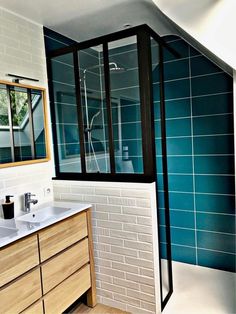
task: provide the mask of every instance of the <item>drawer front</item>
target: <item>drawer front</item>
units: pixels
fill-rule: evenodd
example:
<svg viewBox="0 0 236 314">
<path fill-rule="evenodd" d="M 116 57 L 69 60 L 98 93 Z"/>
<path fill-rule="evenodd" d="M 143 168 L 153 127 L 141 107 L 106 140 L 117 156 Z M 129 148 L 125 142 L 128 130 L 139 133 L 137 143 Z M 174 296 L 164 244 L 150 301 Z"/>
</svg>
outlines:
<svg viewBox="0 0 236 314">
<path fill-rule="evenodd" d="M 45 261 L 52 256 L 78 241 L 87 236 L 87 225 L 86 212 L 81 212 L 83 213 L 78 214 L 47 228 L 47 229 L 43 230 L 39 232 L 39 237 L 40 253 L 41 261 Z"/>
<path fill-rule="evenodd" d="M 29 307 L 20 314 L 43 314 L 43 305 L 41 300 L 35 303 L 31 306 Z"/>
<path fill-rule="evenodd" d="M 33 235 L 8 246 L 0 250 L 0 287 L 14 279 L 39 264 L 38 245 L 37 240 L 37 236 Z"/>
<path fill-rule="evenodd" d="M 0 290 L 0 297 L 1 313 L 8 314 L 18 313 L 22 311 L 28 307 L 42 296 L 41 290 L 40 273 L 39 269 L 37 269 L 23 276 L 7 286 L 7 287 Z"/>
<path fill-rule="evenodd" d="M 44 305 L 46 314 L 58 314 L 64 311 L 84 293 L 91 287 L 90 276 L 90 267 L 91 266 L 87 265 L 68 278 L 63 282 L 47 294 L 44 298 Z"/>
<path fill-rule="evenodd" d="M 43 291 L 44 295 L 46 293 L 79 269 L 84 265 L 89 262 L 88 239 L 86 238 L 67 250 L 60 254 L 55 257 L 42 266 L 42 271 Z"/>
</svg>

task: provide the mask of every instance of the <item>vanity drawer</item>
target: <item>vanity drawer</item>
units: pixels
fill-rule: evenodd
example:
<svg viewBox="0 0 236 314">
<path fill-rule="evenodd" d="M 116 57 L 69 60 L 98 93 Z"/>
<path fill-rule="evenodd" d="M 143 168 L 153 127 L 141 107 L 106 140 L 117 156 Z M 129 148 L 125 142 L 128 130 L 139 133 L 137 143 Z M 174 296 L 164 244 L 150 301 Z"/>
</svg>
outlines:
<svg viewBox="0 0 236 314">
<path fill-rule="evenodd" d="M 75 272 L 79 269 L 84 265 L 89 262 L 88 240 L 87 238 L 74 245 L 62 253 L 53 258 L 49 261 L 42 265 L 42 273 L 43 291 L 45 295 L 46 293 L 57 285 Z"/>
<path fill-rule="evenodd" d="M 47 228 L 39 232 L 39 241 L 41 262 L 46 260 L 52 256 L 78 241 L 87 236 L 88 232 L 87 231 L 87 225 L 86 212 L 81 212 L 83 213 L 78 214 Z"/>
<path fill-rule="evenodd" d="M 0 290 L 0 299 L 1 313 L 7 313 L 12 314 L 19 313 L 28 307 L 42 296 L 41 289 L 40 273 L 39 269 L 37 269 L 21 277 L 7 287 Z"/>
<path fill-rule="evenodd" d="M 0 269 L 1 273 L 0 280 L 0 287 L 21 275 L 29 270 L 39 264 L 38 246 L 37 237 L 38 236 L 34 235 L 26 238 L 8 246 L 0 250 Z"/>
<path fill-rule="evenodd" d="M 84 293 L 91 287 L 90 272 L 90 265 L 87 265 L 72 275 L 59 285 L 47 294 L 44 298 L 44 305 L 46 314 L 58 314 L 64 311 L 73 303 Z"/>
<path fill-rule="evenodd" d="M 29 307 L 20 314 L 41 314 L 45 313 L 43 311 L 43 305 L 41 300 L 35 303 L 31 306 Z"/>
</svg>

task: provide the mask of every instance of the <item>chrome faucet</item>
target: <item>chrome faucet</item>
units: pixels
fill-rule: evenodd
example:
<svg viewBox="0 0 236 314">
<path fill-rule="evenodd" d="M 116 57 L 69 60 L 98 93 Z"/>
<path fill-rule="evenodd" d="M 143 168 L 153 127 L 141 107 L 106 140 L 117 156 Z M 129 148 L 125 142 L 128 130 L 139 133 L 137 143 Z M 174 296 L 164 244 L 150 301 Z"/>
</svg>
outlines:
<svg viewBox="0 0 236 314">
<path fill-rule="evenodd" d="M 22 211 L 29 212 L 30 212 L 31 208 L 30 207 L 31 204 L 37 204 L 38 202 L 38 200 L 36 199 L 31 199 L 31 196 L 35 196 L 35 194 L 31 194 L 31 192 L 26 192 L 28 193 L 24 193 L 24 210 Z"/>
</svg>

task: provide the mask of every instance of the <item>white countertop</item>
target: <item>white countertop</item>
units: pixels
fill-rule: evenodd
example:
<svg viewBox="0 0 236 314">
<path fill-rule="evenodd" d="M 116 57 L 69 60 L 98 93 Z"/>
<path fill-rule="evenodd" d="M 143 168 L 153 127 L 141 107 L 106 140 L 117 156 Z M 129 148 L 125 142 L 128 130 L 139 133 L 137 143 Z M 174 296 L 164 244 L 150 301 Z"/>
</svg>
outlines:
<svg viewBox="0 0 236 314">
<path fill-rule="evenodd" d="M 52 201 L 54 202 L 45 203 L 40 206 L 34 211 L 32 210 L 31 212 L 37 212 L 37 210 L 48 207 L 49 206 L 66 208 L 70 209 L 62 213 L 39 223 L 33 223 L 25 222 L 17 220 L 18 217 L 11 219 L 0 219 L 0 227 L 14 228 L 18 230 L 8 236 L 0 237 L 0 248 L 9 244 L 15 241 L 31 234 L 35 232 L 51 225 L 71 216 L 91 207 L 91 204 L 80 204 L 73 202 L 68 202 Z M 22 213 L 22 215 L 26 213 Z"/>
</svg>

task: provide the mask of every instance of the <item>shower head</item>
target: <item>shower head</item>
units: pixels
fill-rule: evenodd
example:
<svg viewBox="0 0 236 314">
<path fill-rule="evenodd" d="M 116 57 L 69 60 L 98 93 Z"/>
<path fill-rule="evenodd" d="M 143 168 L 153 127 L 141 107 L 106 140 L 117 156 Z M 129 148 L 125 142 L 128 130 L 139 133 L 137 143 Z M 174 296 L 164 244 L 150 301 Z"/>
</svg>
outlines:
<svg viewBox="0 0 236 314">
<path fill-rule="evenodd" d="M 118 63 L 112 62 L 109 63 L 110 68 L 110 72 L 115 73 L 121 73 L 125 72 L 125 68 L 124 67 L 120 67 L 116 64 Z"/>
<path fill-rule="evenodd" d="M 123 67 L 120 67 L 116 64 L 118 63 L 113 62 L 109 62 L 109 68 L 111 73 L 122 73 L 126 71 L 127 70 Z M 85 78 L 86 72 L 89 70 L 100 68 L 104 66 L 104 64 L 100 64 L 98 65 L 92 66 L 85 69 L 84 68 L 83 74 L 84 72 L 84 80 Z"/>
</svg>

